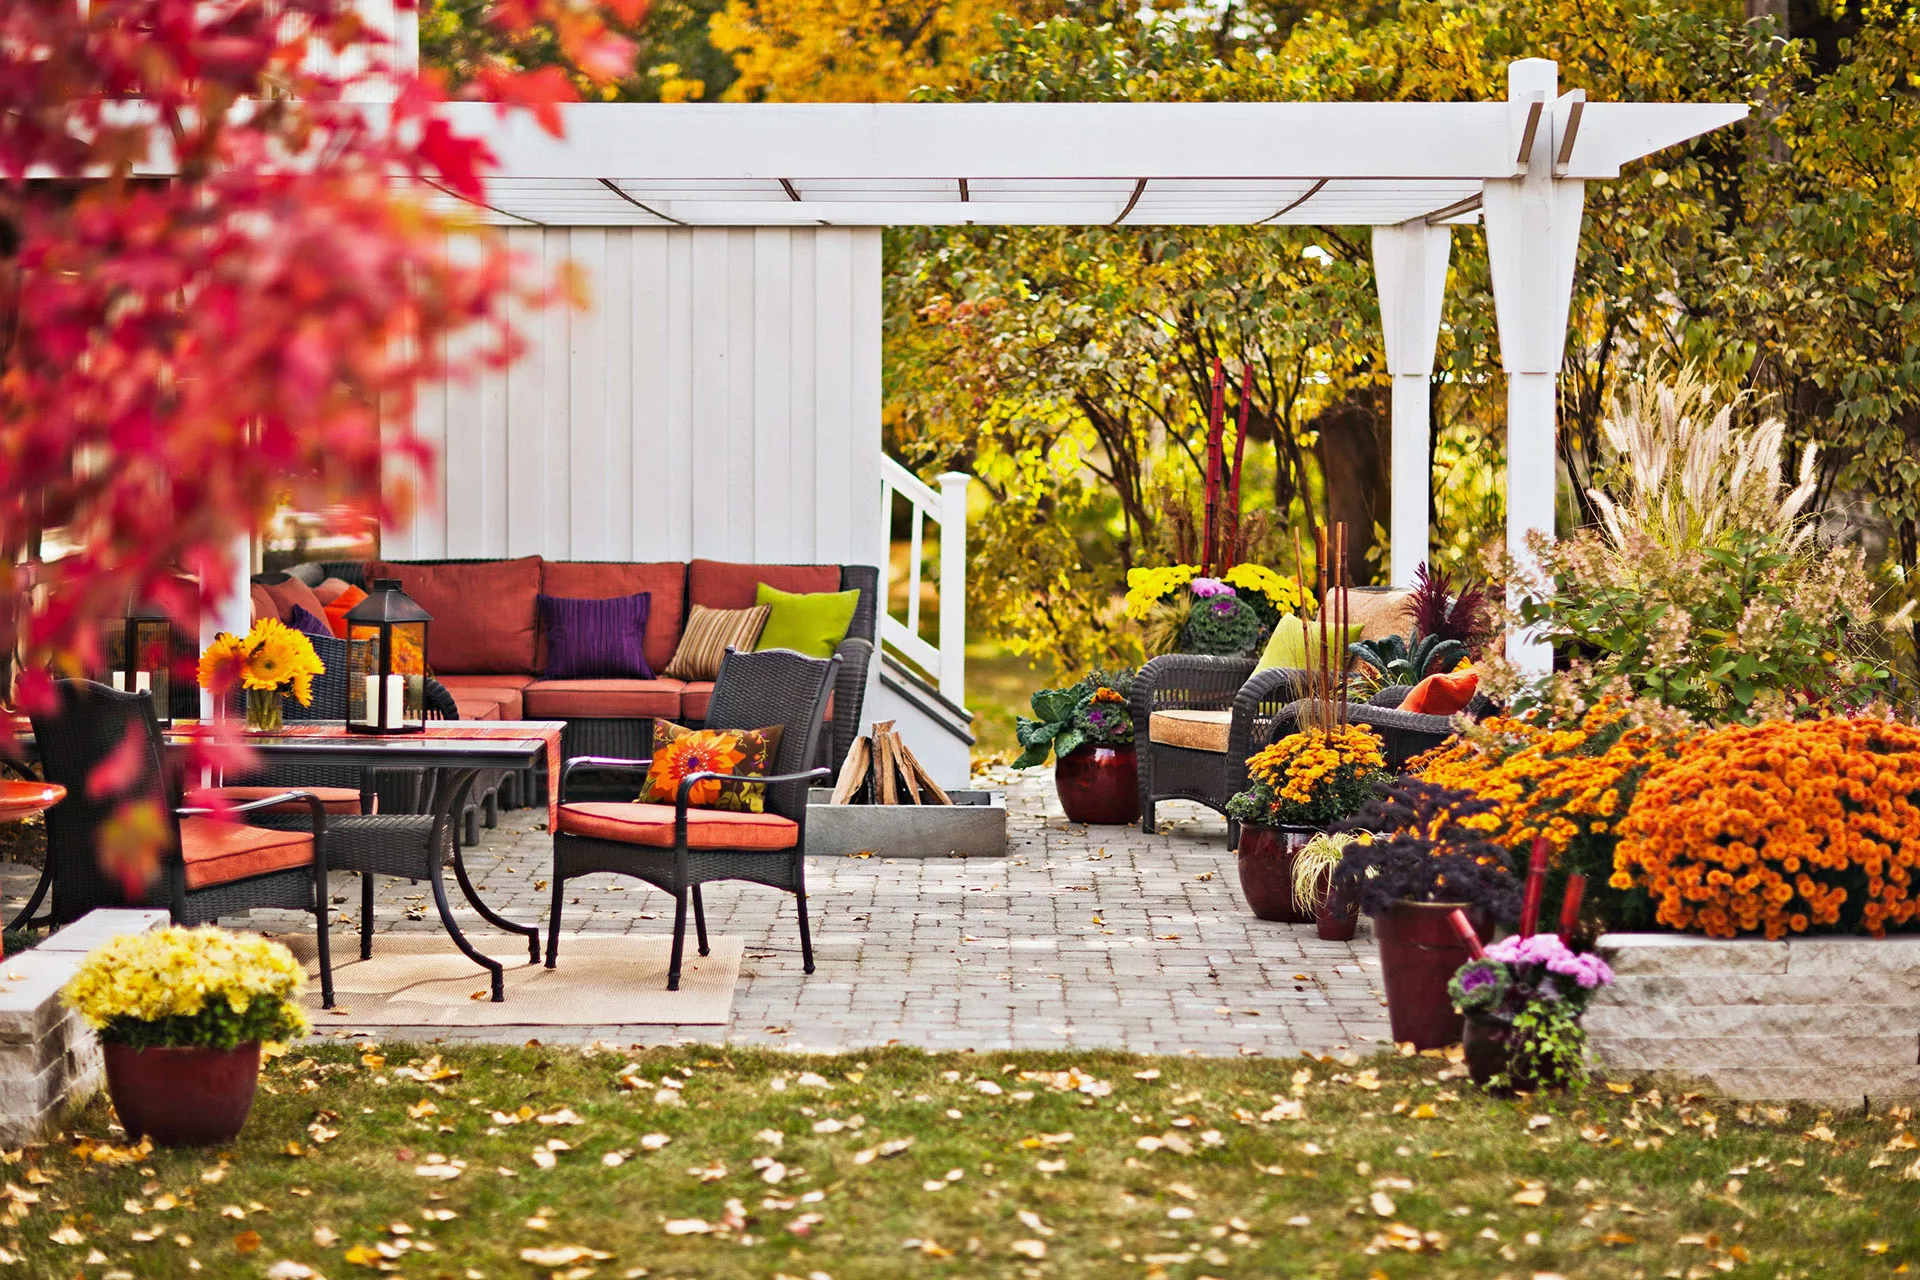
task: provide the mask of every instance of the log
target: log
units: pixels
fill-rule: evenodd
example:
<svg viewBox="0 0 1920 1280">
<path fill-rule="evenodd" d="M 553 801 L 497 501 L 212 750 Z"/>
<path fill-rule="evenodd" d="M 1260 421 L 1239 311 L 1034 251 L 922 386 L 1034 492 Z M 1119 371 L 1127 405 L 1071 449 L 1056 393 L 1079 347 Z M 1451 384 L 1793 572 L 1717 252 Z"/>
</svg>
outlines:
<svg viewBox="0 0 1920 1280">
<path fill-rule="evenodd" d="M 935 782 L 918 760 L 910 748 L 896 735 L 896 742 L 903 756 L 907 769 L 918 778 L 923 788 L 937 805 L 952 805 L 953 801 L 948 793 Z"/>
<path fill-rule="evenodd" d="M 894 721 L 875 722 L 872 728 L 874 785 L 872 802 L 889 805 L 898 803 L 898 794 L 891 748 Z"/>
<path fill-rule="evenodd" d="M 860 736 L 851 747 L 838 775 L 830 803 L 836 805 L 848 804 L 867 778 L 871 759 L 871 742 L 866 736 Z"/>
<path fill-rule="evenodd" d="M 909 762 L 908 750 L 900 734 L 895 730 L 890 733 L 889 751 L 912 804 L 916 806 L 922 804 L 921 787 L 915 772 Z"/>
</svg>

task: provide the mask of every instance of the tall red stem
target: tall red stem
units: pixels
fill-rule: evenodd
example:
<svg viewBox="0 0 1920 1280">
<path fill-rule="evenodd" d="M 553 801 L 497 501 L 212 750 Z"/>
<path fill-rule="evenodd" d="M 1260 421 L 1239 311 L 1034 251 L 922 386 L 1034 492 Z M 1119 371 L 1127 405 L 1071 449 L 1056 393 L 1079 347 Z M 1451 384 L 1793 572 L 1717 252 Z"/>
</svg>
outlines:
<svg viewBox="0 0 1920 1280">
<path fill-rule="evenodd" d="M 1569 878 L 1561 910 L 1559 936 L 1563 942 L 1569 942 L 1577 924 L 1587 882 L 1586 876 L 1575 872 Z"/>
<path fill-rule="evenodd" d="M 1233 464 L 1230 473 L 1224 548 L 1222 554 L 1222 569 L 1228 569 L 1238 562 L 1239 552 L 1242 471 L 1247 434 L 1252 382 L 1252 364 L 1243 359 L 1243 370 Z"/>
<path fill-rule="evenodd" d="M 1537 930 L 1539 912 L 1547 869 L 1548 847 L 1544 837 L 1536 836 L 1532 845 L 1529 869 L 1518 932 L 1522 938 L 1532 936 Z"/>
<path fill-rule="evenodd" d="M 1202 574 L 1210 577 L 1215 573 L 1219 533 L 1218 514 L 1223 456 L 1222 437 L 1224 414 L 1224 371 L 1222 362 L 1217 356 L 1213 363 L 1207 433 L 1207 468 L 1204 501 L 1204 536 L 1202 558 Z"/>
</svg>

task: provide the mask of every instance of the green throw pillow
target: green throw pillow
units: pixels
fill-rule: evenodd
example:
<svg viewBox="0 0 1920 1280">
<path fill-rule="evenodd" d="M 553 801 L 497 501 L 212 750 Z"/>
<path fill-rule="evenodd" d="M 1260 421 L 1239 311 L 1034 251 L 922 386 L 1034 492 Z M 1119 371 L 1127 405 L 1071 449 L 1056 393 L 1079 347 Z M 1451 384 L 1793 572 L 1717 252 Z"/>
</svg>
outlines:
<svg viewBox="0 0 1920 1280">
<path fill-rule="evenodd" d="M 848 633 L 857 607 L 859 591 L 802 594 L 788 593 L 762 583 L 757 586 L 756 604 L 770 607 L 771 613 L 756 645 L 756 651 L 790 649 L 809 657 L 821 659 L 831 657 Z"/>
<path fill-rule="evenodd" d="M 1256 667 L 1256 671 L 1282 667 L 1312 670 L 1317 664 L 1321 630 L 1317 624 L 1306 624 L 1296 615 L 1287 615 L 1278 622 Z M 1328 626 L 1329 645 L 1335 648 L 1334 670 L 1343 670 L 1347 662 L 1347 646 L 1361 639 L 1364 627 L 1357 623 L 1350 623 L 1345 629 L 1347 638 L 1342 642 L 1337 636 L 1338 627 Z"/>
</svg>

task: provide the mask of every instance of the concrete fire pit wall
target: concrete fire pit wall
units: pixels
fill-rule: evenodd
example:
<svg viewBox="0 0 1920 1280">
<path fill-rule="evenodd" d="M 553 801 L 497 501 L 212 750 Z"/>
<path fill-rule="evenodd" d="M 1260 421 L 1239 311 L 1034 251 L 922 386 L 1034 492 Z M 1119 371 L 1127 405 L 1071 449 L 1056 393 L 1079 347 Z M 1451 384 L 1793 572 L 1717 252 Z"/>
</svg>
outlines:
<svg viewBox="0 0 1920 1280">
<path fill-rule="evenodd" d="M 1746 1099 L 1795 1099 L 1849 1107 L 1920 1099 L 1920 937 L 1733 940 L 1649 933 L 1603 935 L 1597 947 L 1614 969 L 1618 980 L 1595 1001 L 1584 1018 L 1596 1062 L 1616 1072 L 1668 1072 L 1704 1079 L 1730 1096 Z"/>
<path fill-rule="evenodd" d="M 102 1057 L 96 1037 L 79 1016 L 61 1004 L 59 993 L 89 952 L 115 937 L 163 927 L 169 918 L 165 910 L 92 911 L 29 950 L 0 960 L 0 1147 L 12 1148 L 51 1136 L 69 1111 L 89 1099 L 103 1084 Z"/>
</svg>

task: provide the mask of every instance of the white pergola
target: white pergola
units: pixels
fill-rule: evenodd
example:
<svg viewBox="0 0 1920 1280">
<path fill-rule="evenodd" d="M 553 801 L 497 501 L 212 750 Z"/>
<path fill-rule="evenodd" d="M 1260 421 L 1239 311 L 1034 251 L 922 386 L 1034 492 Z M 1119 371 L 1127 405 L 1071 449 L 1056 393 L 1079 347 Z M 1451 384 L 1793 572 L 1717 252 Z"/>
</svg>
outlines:
<svg viewBox="0 0 1920 1280">
<path fill-rule="evenodd" d="M 1453 227 L 1484 221 L 1508 392 L 1507 535 L 1517 549 L 1531 530 L 1554 531 L 1556 382 L 1565 339 L 1586 182 L 1617 177 L 1625 164 L 1744 118 L 1746 104 L 1589 103 L 1580 89 L 1559 93 L 1556 63 L 1530 58 L 1510 64 L 1507 101 L 1464 103 L 721 105 L 576 104 L 563 107 L 565 138 L 548 136 L 523 115 L 502 122 L 485 103 L 453 106 L 456 126 L 488 138 L 502 163 L 480 216 L 499 225 L 646 227 L 969 225 L 1370 225 L 1392 393 L 1391 579 L 1404 586 L 1429 552 L 1429 393 Z M 1546 646 L 1514 635 L 1508 654 L 1534 670 L 1550 661 Z"/>
</svg>

